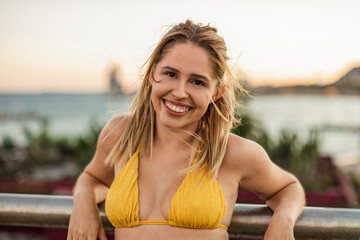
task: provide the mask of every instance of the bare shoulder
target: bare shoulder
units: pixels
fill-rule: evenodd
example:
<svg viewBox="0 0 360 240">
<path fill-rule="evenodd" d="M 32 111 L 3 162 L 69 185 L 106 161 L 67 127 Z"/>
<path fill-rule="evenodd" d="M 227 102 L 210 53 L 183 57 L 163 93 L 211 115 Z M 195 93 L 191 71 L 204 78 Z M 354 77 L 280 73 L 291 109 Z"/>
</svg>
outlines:
<svg viewBox="0 0 360 240">
<path fill-rule="evenodd" d="M 293 175 L 280 168 L 272 162 L 264 149 L 258 143 L 230 134 L 226 153 L 224 159 L 224 164 L 227 164 L 230 168 L 238 177 L 238 182 L 240 187 L 247 190 L 258 194 L 261 198 L 266 199 L 284 187 L 297 180 Z"/>
<path fill-rule="evenodd" d="M 96 149 L 95 153 L 89 164 L 88 164 L 84 170 L 84 172 L 88 173 L 101 182 L 108 186 L 110 186 L 113 180 L 114 176 L 114 167 L 109 165 L 105 164 L 105 160 L 118 141 L 125 128 L 128 118 L 129 117 L 120 115 L 111 119 L 107 123 L 103 128 L 98 138 Z"/>
<path fill-rule="evenodd" d="M 264 164 L 270 160 L 266 152 L 261 145 L 255 142 L 233 134 L 229 134 L 229 138 L 226 153 L 224 159 L 225 163 L 230 165 L 233 169 L 241 172 L 241 177 L 244 177 L 246 175 L 246 171 L 251 169 L 255 166 L 259 164 Z"/>
<path fill-rule="evenodd" d="M 107 151 L 111 151 L 111 150 L 114 146 L 119 138 L 122 134 L 128 121 L 128 116 L 122 115 L 118 115 L 109 120 L 105 126 L 103 128 L 99 136 L 98 141 L 98 145 L 96 146 L 103 148 L 103 150 Z"/>
</svg>

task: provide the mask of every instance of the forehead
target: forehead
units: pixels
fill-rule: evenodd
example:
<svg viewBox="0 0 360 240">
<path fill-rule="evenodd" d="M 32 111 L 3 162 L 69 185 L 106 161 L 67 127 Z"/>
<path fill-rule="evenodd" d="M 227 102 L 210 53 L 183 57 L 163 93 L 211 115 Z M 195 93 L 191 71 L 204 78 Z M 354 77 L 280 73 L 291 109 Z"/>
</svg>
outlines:
<svg viewBox="0 0 360 240">
<path fill-rule="evenodd" d="M 167 49 L 164 55 L 161 60 L 157 63 L 157 67 L 169 66 L 178 70 L 184 74 L 197 74 L 206 76 L 210 79 L 214 79 L 214 72 L 210 58 L 208 52 L 203 48 L 195 45 L 191 43 L 180 43 L 175 45 Z"/>
</svg>

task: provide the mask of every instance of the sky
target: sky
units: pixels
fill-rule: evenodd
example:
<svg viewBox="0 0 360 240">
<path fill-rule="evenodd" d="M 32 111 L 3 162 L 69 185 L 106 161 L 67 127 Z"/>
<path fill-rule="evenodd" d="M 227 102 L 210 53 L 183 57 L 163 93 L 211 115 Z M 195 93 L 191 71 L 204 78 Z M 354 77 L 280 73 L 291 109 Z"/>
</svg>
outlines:
<svg viewBox="0 0 360 240">
<path fill-rule="evenodd" d="M 356 0 L 293 0 L 226 0 L 220 1 L 216 0 L 196 1 L 192 0 L 172 1 L 150 0 L 115 1 L 70 0 L 0 0 L 0 93 L 84 92 L 103 92 L 107 90 L 110 70 L 114 64 L 120 68 L 119 77 L 127 88 L 135 88 L 139 82 L 139 70 L 169 26 L 189 19 L 216 27 L 219 33 L 226 41 L 234 72 L 254 85 L 326 84 L 338 79 L 344 72 L 354 67 L 360 66 L 360 33 L 359 29 L 360 17 L 360 1 Z"/>
</svg>

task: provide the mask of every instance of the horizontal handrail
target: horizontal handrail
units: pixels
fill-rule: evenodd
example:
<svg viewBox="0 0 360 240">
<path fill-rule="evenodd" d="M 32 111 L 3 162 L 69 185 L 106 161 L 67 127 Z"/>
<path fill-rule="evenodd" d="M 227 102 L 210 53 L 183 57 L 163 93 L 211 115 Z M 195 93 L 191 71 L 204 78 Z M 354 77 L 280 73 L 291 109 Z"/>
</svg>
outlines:
<svg viewBox="0 0 360 240">
<path fill-rule="evenodd" d="M 67 196 L 44 195 L 22 194 L 2 194 L 0 196 L 0 225 L 7 226 L 23 226 L 34 227 L 57 228 L 67 228 L 68 226 L 73 204 L 73 196 Z M 294 231 L 296 239 L 360 239 L 360 209 L 330 208 L 306 207 L 296 223 Z M 272 215 L 272 211 L 264 205 L 246 204 L 236 204 L 230 226 L 228 230 L 230 237 L 258 239 L 262 239 Z M 113 228 L 106 216 L 104 209 L 104 203 L 99 205 L 101 218 L 105 229 L 112 232 Z"/>
</svg>

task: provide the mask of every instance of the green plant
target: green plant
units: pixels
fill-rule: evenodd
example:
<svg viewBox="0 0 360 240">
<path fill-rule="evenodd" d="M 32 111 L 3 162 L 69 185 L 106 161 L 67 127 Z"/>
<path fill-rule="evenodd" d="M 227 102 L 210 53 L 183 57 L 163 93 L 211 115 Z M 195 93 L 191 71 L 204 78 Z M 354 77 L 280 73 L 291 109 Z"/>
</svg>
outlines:
<svg viewBox="0 0 360 240">
<path fill-rule="evenodd" d="M 85 135 L 83 137 L 81 136 L 76 139 L 75 143 L 76 153 L 75 151 L 76 161 L 77 165 L 82 168 L 86 166 L 92 158 L 94 154 L 95 153 L 97 140 L 103 126 L 94 117 L 90 119 L 89 124 L 89 129 Z"/>
<path fill-rule="evenodd" d="M 15 143 L 13 139 L 10 136 L 6 135 L 4 137 L 3 135 L 2 142 L 2 147 L 6 149 L 10 149 L 15 147 Z"/>
<path fill-rule="evenodd" d="M 320 189 L 335 183 L 325 174 L 318 173 L 320 140 L 318 131 L 315 129 L 310 130 L 308 136 L 305 140 L 301 139 L 295 131 L 288 129 L 281 129 L 280 136 L 276 142 L 269 135 L 261 121 L 253 116 L 250 112 L 244 112 L 241 116 L 241 124 L 233 127 L 232 133 L 254 141 L 260 144 L 267 152 L 271 160 L 281 167 L 295 174 L 307 189 Z M 318 182 L 315 185 L 314 182 Z M 240 114 L 237 115 L 239 118 Z"/>
<path fill-rule="evenodd" d="M 242 114 L 239 113 L 239 109 L 236 112 L 236 118 L 241 120 L 239 124 L 235 124 L 233 128 L 232 127 L 231 132 L 239 136 L 241 136 L 247 139 L 252 140 L 258 143 L 268 152 L 269 152 L 273 149 L 274 145 L 274 143 L 270 137 L 269 133 L 268 133 L 263 124 L 260 120 L 256 118 L 249 112 L 245 112 Z"/>
<path fill-rule="evenodd" d="M 35 133 L 27 127 L 25 125 L 23 128 L 23 133 L 25 137 L 28 146 L 33 149 L 37 149 L 35 150 L 46 148 L 52 145 L 54 139 L 50 136 L 49 129 L 50 122 L 48 118 L 44 117 L 41 117 L 39 121 L 40 129 L 39 133 Z"/>
<path fill-rule="evenodd" d="M 278 142 L 269 154 L 273 160 L 275 162 L 282 167 L 295 174 L 300 178 L 307 178 L 312 177 L 316 174 L 316 170 L 319 157 L 319 141 L 318 132 L 314 129 L 309 132 L 308 139 L 302 141 L 294 131 L 287 129 L 283 129 Z"/>
<path fill-rule="evenodd" d="M 82 136 L 72 138 L 60 137 L 56 137 L 52 136 L 49 130 L 50 123 L 47 118 L 42 118 L 40 122 L 40 130 L 38 133 L 26 127 L 23 128 L 23 132 L 30 152 L 33 160 L 39 163 L 49 161 L 49 156 L 45 153 L 51 151 L 56 158 L 73 158 L 78 166 L 82 167 L 86 166 L 91 159 L 94 154 L 96 146 L 97 139 L 100 133 L 102 126 L 94 116 L 89 121 L 89 128 L 87 132 Z"/>
</svg>

